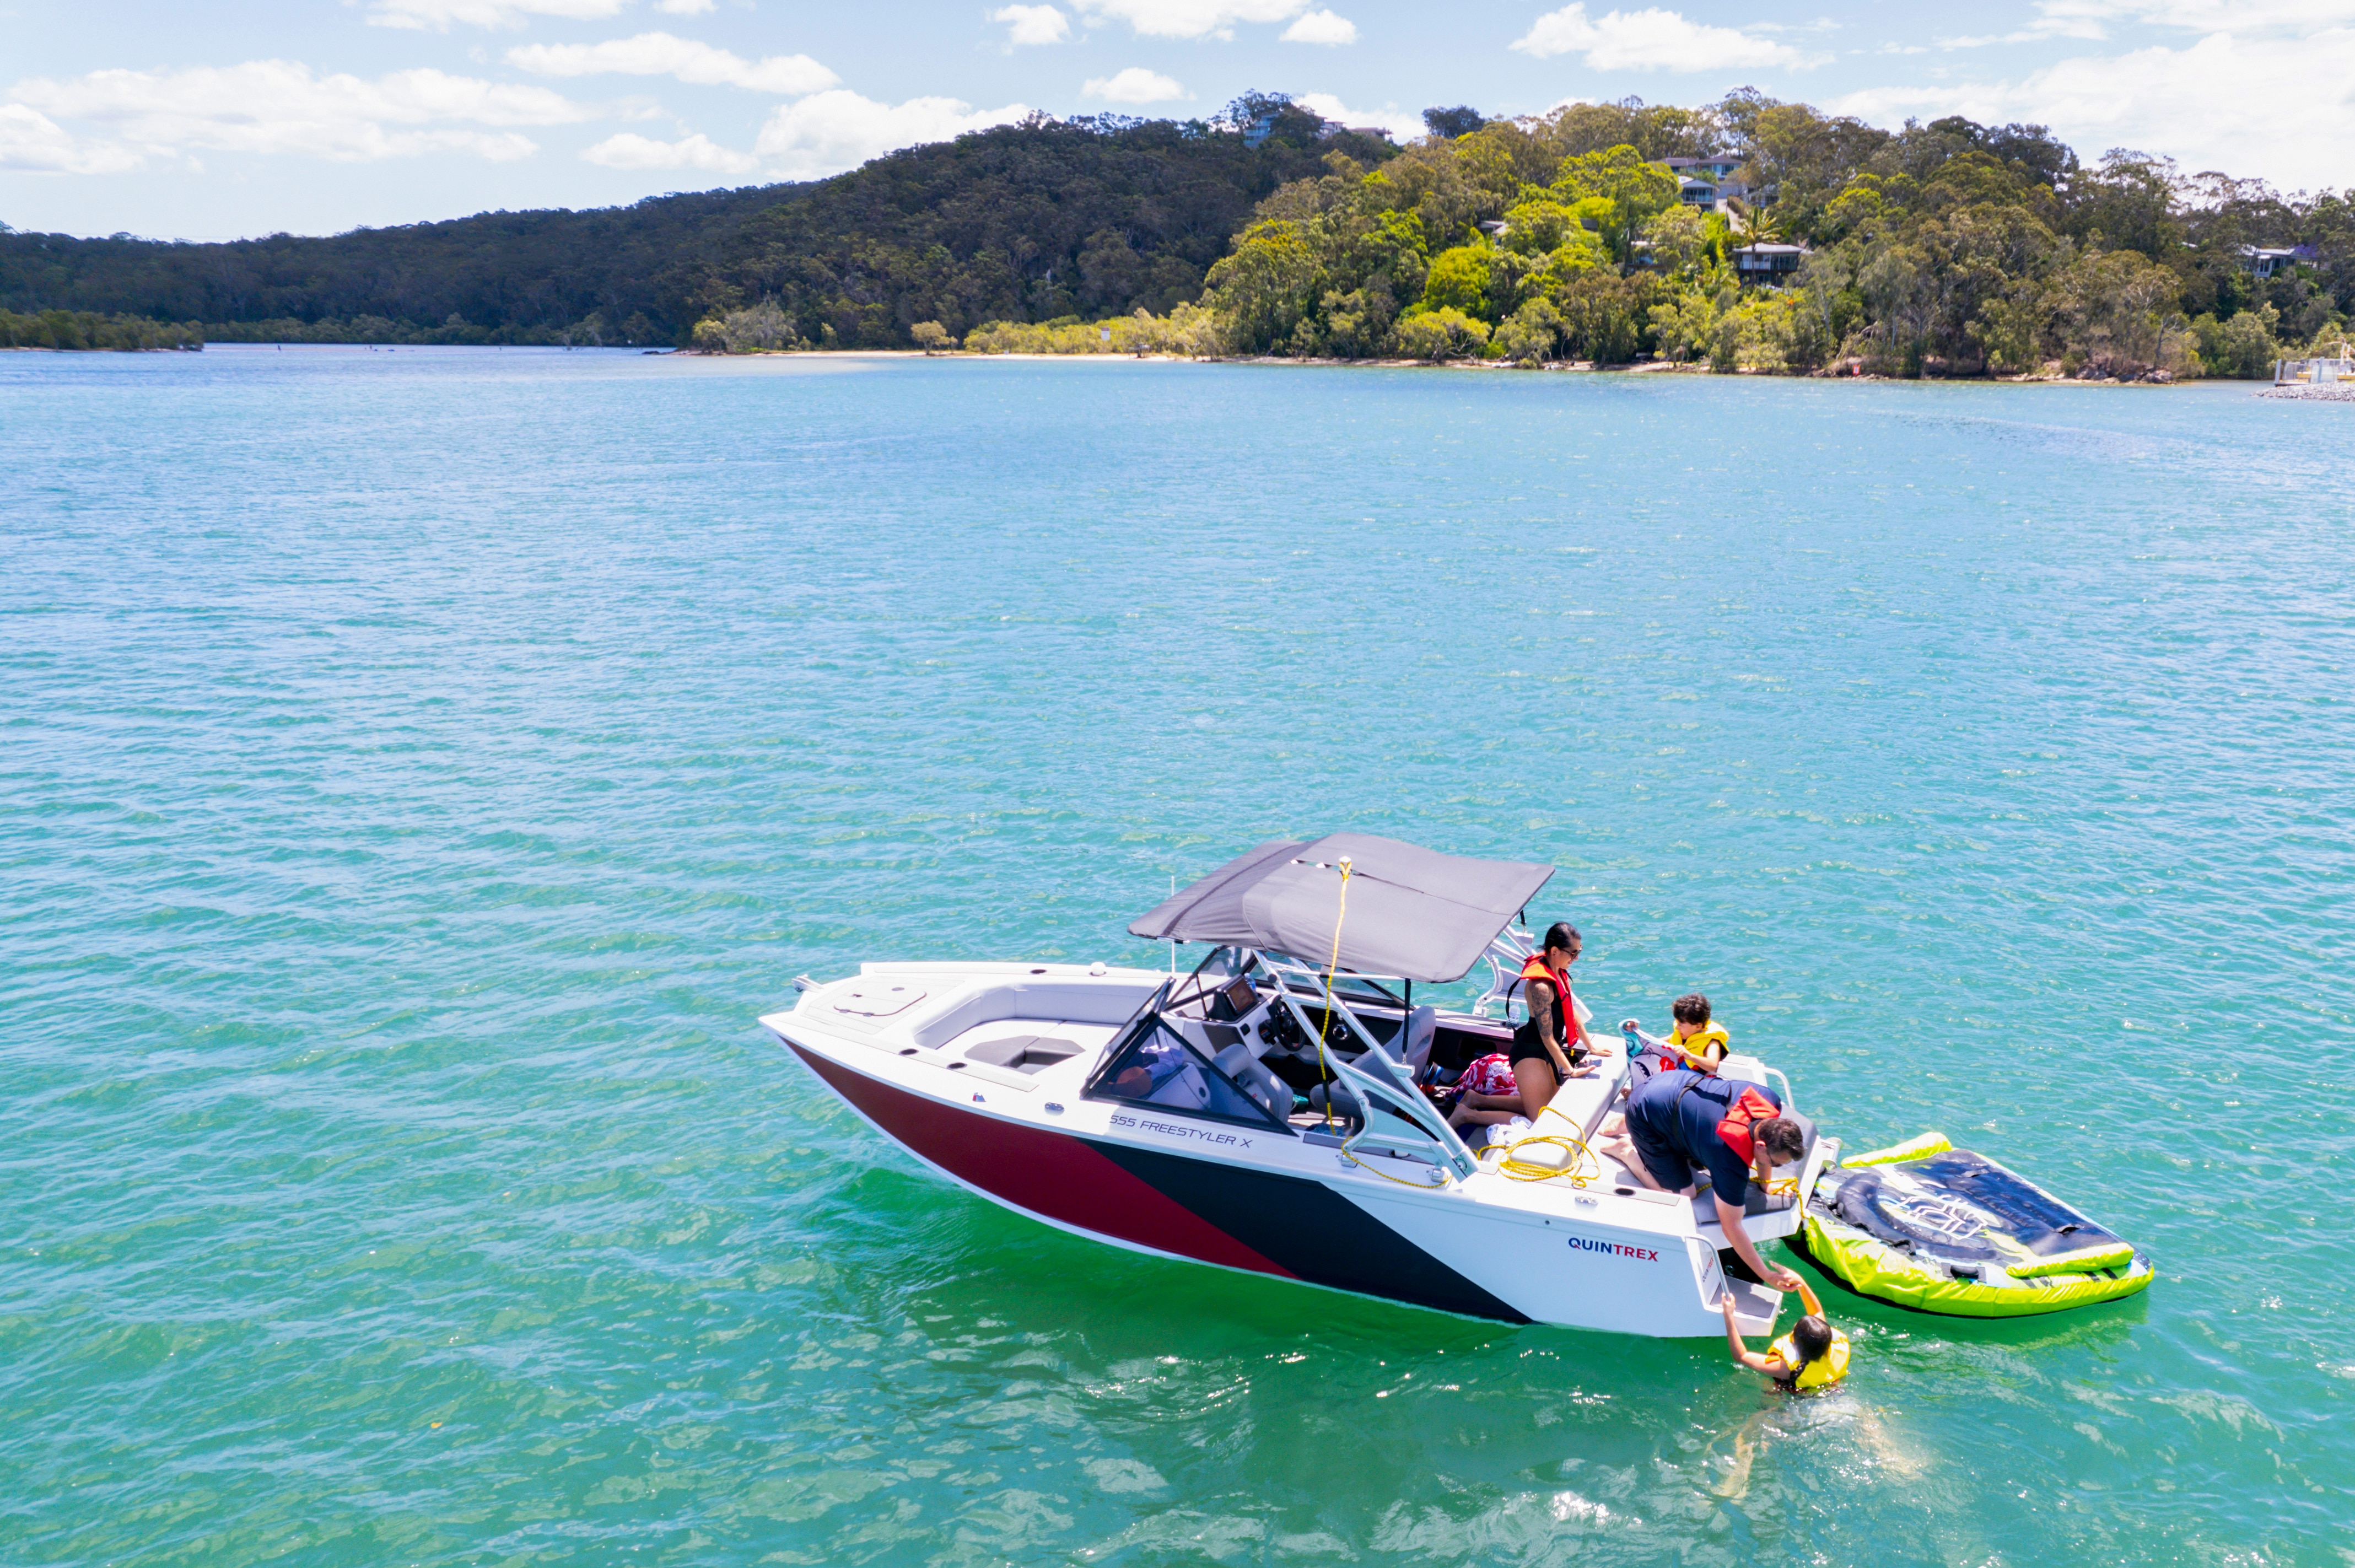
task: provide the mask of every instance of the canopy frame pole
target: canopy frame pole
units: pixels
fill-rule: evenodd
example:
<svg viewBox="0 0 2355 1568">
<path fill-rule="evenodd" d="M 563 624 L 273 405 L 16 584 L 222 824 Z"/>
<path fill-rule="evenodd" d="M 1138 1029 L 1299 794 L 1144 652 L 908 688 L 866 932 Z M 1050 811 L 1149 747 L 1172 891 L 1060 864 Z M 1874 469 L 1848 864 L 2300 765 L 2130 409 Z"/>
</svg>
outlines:
<svg viewBox="0 0 2355 1568">
<path fill-rule="evenodd" d="M 1291 1011 L 1305 1035 L 1316 1035 L 1291 980 L 1298 980 L 1305 994 L 1317 997 L 1381 1067 L 1381 1076 L 1332 1054 L 1324 1052 L 1322 1066 L 1357 1091 L 1361 1100 L 1378 1099 L 1432 1140 L 1442 1160 L 1461 1180 L 1477 1172 L 1476 1159 L 1353 1011 L 1337 993 L 1326 1001 L 1317 971 L 1260 949 L 1252 950 L 1278 983 L 1277 999 Z M 1373 1129 L 1369 1115 L 1364 1131 L 1347 1147 L 1355 1147 Z M 1402 1014 L 1400 1029 L 1402 1048 L 1406 1021 Z"/>
</svg>

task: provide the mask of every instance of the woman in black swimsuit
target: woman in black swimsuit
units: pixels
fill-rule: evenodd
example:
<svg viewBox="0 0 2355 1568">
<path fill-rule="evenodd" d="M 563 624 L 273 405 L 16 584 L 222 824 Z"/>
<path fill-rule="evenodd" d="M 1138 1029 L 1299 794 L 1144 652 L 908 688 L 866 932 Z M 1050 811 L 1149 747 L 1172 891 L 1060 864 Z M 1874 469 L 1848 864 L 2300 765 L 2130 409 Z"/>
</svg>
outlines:
<svg viewBox="0 0 2355 1568">
<path fill-rule="evenodd" d="M 1591 1064 L 1581 1066 L 1588 1052 L 1588 1040 L 1578 1017 L 1569 981 L 1568 966 L 1578 957 L 1583 944 L 1577 931 L 1566 923 L 1556 923 L 1547 930 L 1543 948 L 1528 961 L 1522 973 L 1523 993 L 1530 1019 L 1515 1034 L 1511 1047 L 1512 1069 L 1526 1115 L 1533 1125 L 1565 1080 L 1593 1070 Z"/>
</svg>

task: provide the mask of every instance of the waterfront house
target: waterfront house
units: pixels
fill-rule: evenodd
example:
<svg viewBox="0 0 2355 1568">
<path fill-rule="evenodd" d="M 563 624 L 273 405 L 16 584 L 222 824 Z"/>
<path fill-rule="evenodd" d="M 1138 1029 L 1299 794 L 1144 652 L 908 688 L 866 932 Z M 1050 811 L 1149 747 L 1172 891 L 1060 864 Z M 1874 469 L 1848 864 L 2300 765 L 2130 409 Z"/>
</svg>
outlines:
<svg viewBox="0 0 2355 1568">
<path fill-rule="evenodd" d="M 1780 284 L 1788 282 L 1797 270 L 1804 258 L 1812 252 L 1805 245 L 1776 242 L 1756 242 L 1735 249 L 1732 253 L 1736 276 L 1742 283 Z"/>
</svg>

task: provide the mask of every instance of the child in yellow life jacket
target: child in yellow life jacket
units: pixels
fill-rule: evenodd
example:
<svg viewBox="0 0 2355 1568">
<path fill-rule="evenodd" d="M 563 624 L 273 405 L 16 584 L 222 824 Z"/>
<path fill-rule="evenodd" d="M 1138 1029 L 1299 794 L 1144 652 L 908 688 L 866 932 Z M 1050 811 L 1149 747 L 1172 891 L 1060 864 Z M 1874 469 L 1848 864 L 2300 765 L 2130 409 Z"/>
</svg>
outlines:
<svg viewBox="0 0 2355 1568">
<path fill-rule="evenodd" d="M 1710 999 L 1704 995 L 1693 993 L 1678 997 L 1671 1006 L 1675 1025 L 1668 1042 L 1678 1050 L 1675 1056 L 1664 1054 L 1658 1063 L 1663 1072 L 1680 1066 L 1714 1074 L 1730 1047 L 1730 1033 L 1721 1026 L 1711 1021 Z"/>
<path fill-rule="evenodd" d="M 1820 1302 L 1803 1278 L 1797 1286 L 1806 1313 L 1787 1334 L 1774 1341 L 1764 1355 L 1749 1350 L 1735 1321 L 1736 1302 L 1731 1291 L 1721 1297 L 1729 1346 L 1736 1364 L 1768 1376 L 1784 1392 L 1810 1392 L 1838 1382 L 1849 1371 L 1850 1348 L 1846 1335 L 1828 1324 Z"/>
</svg>

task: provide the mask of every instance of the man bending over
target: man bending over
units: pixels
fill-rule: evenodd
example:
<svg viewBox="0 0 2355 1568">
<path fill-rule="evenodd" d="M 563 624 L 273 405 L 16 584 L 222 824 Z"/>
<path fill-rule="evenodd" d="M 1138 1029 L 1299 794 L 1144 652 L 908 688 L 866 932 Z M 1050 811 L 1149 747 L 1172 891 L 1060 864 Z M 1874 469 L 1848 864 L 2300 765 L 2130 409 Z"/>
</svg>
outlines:
<svg viewBox="0 0 2355 1568">
<path fill-rule="evenodd" d="M 1782 1290 L 1798 1289 L 1800 1277 L 1789 1269 L 1765 1265 L 1745 1231 L 1744 1210 L 1752 1179 L 1764 1189 L 1775 1166 L 1796 1163 L 1805 1156 L 1805 1136 L 1798 1124 L 1780 1115 L 1780 1101 L 1762 1087 L 1680 1068 L 1654 1075 L 1630 1096 L 1625 1115 L 1626 1138 L 1609 1151 L 1649 1188 L 1689 1197 L 1696 1193 L 1695 1167 L 1710 1171 L 1717 1217 L 1729 1245 L 1757 1277 Z"/>
</svg>

